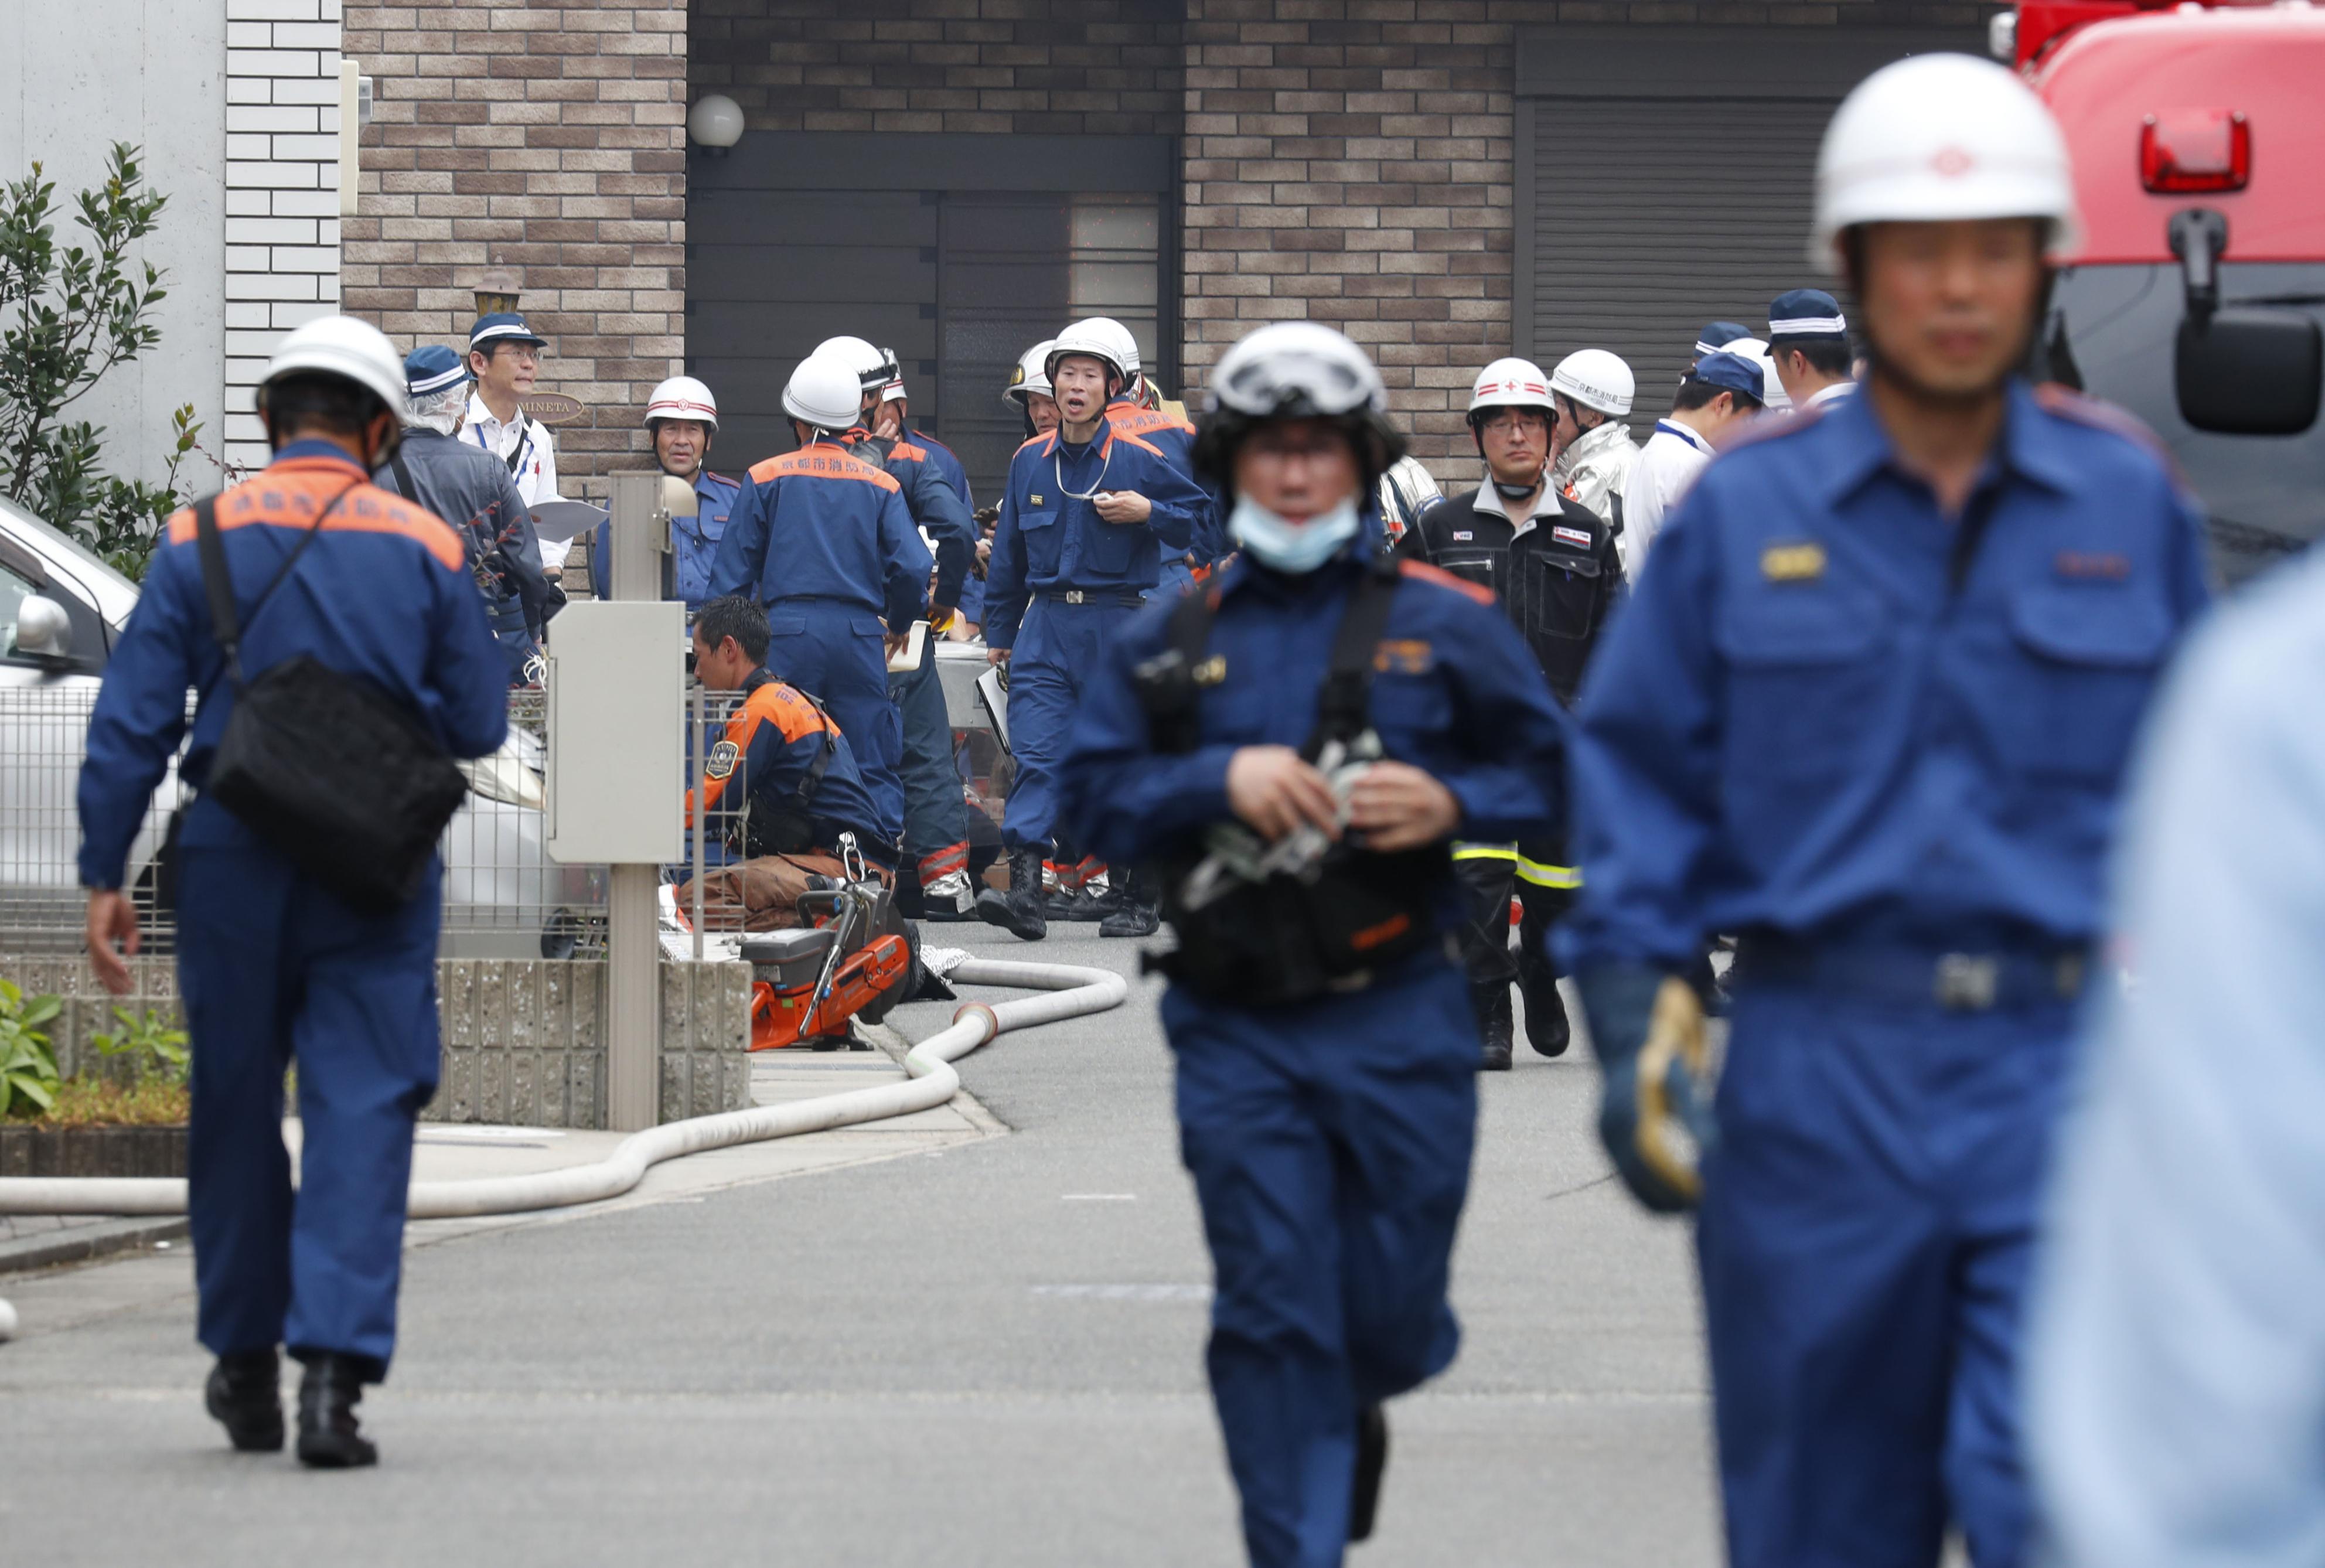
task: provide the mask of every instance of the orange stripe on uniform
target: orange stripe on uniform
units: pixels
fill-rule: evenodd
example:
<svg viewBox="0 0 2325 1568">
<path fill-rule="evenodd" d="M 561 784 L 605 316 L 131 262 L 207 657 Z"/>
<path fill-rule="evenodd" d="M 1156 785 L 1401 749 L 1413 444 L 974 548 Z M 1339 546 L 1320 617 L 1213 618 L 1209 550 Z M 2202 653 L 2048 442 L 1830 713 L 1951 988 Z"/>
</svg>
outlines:
<svg viewBox="0 0 2325 1568">
<path fill-rule="evenodd" d="M 898 481 L 877 468 L 839 449 L 829 448 L 820 451 L 809 449 L 765 459 L 748 470 L 752 482 L 764 483 L 787 477 L 848 479 L 870 483 L 891 492 L 902 493 Z"/>
<path fill-rule="evenodd" d="M 824 714 L 793 687 L 780 682 L 771 682 L 755 688 L 746 700 L 744 711 L 773 724 L 788 742 L 820 733 L 830 727 Z M 729 738 L 742 738 L 747 749 L 747 737 L 736 738 L 730 724 Z"/>
<path fill-rule="evenodd" d="M 218 497 L 216 509 L 220 532 L 254 524 L 304 530 L 346 487 L 343 467 L 319 462 L 311 466 L 283 464 L 232 487 Z M 449 524 L 422 508 L 366 482 L 356 486 L 324 515 L 323 531 L 396 534 L 414 541 L 449 570 L 463 571 L 468 555 L 459 537 Z M 199 531 L 191 507 L 171 515 L 168 536 L 172 544 L 194 543 Z"/>
</svg>

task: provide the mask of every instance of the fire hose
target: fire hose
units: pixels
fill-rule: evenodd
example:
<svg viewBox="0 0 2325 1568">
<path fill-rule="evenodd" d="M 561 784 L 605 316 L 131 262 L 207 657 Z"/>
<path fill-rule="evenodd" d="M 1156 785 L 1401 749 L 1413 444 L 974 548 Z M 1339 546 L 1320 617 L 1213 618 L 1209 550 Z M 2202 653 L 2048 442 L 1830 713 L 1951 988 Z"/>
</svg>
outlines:
<svg viewBox="0 0 2325 1568">
<path fill-rule="evenodd" d="M 1044 994 L 992 1004 L 964 1003 L 949 1025 L 913 1046 L 904 1059 L 907 1080 L 795 1101 L 683 1119 L 634 1133 L 599 1162 L 521 1175 L 412 1183 L 408 1215 L 414 1220 L 481 1217 L 564 1207 L 608 1200 L 628 1193 L 657 1164 L 702 1152 L 908 1115 L 945 1104 L 962 1086 L 952 1063 L 1003 1033 L 1111 1009 L 1125 999 L 1127 982 L 1112 971 L 1073 966 L 968 958 L 951 968 L 947 979 L 969 984 L 1034 990 Z M 0 1178 L 0 1214 L 177 1215 L 187 1211 L 187 1182 L 174 1178 Z"/>
</svg>

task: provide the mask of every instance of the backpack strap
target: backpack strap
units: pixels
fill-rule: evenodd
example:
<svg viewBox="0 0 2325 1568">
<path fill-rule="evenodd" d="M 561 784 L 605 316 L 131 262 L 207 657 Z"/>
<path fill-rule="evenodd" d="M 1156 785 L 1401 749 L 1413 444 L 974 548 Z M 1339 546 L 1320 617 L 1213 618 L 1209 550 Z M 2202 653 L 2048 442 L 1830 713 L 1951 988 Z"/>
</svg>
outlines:
<svg viewBox="0 0 2325 1568">
<path fill-rule="evenodd" d="M 238 691 L 245 684 L 239 654 L 242 630 L 248 621 L 255 621 L 264 606 L 288 576 L 340 502 L 364 481 L 358 479 L 343 487 L 319 513 L 253 604 L 246 621 L 237 614 L 231 575 L 216 515 L 217 494 L 202 497 L 194 504 L 198 549 L 214 636 L 225 654 L 228 675 Z"/>
<path fill-rule="evenodd" d="M 1387 552 L 1377 552 L 1367 562 L 1338 626 L 1320 700 L 1317 726 L 1301 752 L 1304 759 L 1313 763 L 1328 742 L 1350 742 L 1370 725 L 1369 699 L 1378 645 L 1385 629 L 1399 579 L 1398 566 Z"/>
</svg>

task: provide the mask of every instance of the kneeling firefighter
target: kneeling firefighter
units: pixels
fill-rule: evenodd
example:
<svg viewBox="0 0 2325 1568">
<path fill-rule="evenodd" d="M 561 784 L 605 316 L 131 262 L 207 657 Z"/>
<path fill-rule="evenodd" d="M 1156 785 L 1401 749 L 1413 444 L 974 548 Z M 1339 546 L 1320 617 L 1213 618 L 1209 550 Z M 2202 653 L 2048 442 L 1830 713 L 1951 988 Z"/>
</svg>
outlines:
<svg viewBox="0 0 2325 1568">
<path fill-rule="evenodd" d="M 1598 515 L 1551 485 L 1546 469 L 1557 413 L 1550 377 L 1526 359 L 1505 358 L 1487 366 L 1474 385 L 1468 420 L 1487 471 L 1486 484 L 1426 511 L 1398 543 L 1398 552 L 1490 589 L 1524 637 L 1560 703 L 1571 707 L 1595 643 L 1625 585 L 1614 531 Z M 1461 948 L 1483 1037 L 1481 1066 L 1505 1072 L 1512 1067 L 1512 980 L 1524 995 L 1526 1036 L 1535 1052 L 1552 1058 L 1564 1053 L 1571 1034 L 1549 942 L 1550 930 L 1570 907 L 1579 883 L 1562 832 L 1514 844 L 1459 843 L 1453 848 L 1457 872 L 1471 900 Z M 1509 905 L 1514 890 L 1522 908 L 1518 954 L 1513 961 L 1509 941 Z"/>
<path fill-rule="evenodd" d="M 1271 324 L 1242 340 L 1219 363 L 1194 461 L 1227 500 L 1240 557 L 1205 590 L 1147 607 L 1090 669 L 1061 775 L 1068 821 L 1094 853 L 1153 868 L 1179 944 L 1159 965 L 1172 979 L 1161 1013 L 1175 1054 L 1182 1149 L 1205 1218 L 1217 1282 L 1208 1365 L 1254 1564 L 1331 1565 L 1369 1531 L 1387 1445 L 1382 1405 L 1450 1365 L 1459 1336 L 1447 1297 L 1450 1250 L 1468 1183 L 1476 1113 L 1477 1027 L 1450 939 L 1460 915 L 1448 846 L 1454 836 L 1511 840 L 1552 831 L 1562 813 L 1563 717 L 1523 642 L 1483 589 L 1385 552 L 1370 507 L 1375 485 L 1401 450 L 1378 372 L 1356 345 L 1325 326 Z"/>
</svg>

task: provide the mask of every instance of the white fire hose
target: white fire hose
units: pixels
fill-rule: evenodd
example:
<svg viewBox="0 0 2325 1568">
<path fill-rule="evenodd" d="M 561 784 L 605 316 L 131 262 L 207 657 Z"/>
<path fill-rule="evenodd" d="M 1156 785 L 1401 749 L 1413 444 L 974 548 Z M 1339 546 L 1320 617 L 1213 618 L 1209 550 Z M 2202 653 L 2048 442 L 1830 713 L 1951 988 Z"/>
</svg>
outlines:
<svg viewBox="0 0 2325 1568">
<path fill-rule="evenodd" d="M 907 1081 L 781 1104 L 684 1119 L 634 1133 L 600 1162 L 522 1175 L 412 1183 L 408 1213 L 413 1220 L 479 1217 L 570 1206 L 616 1198 L 633 1190 L 653 1165 L 687 1155 L 907 1115 L 945 1104 L 960 1089 L 960 1079 L 950 1064 L 1005 1032 L 1111 1009 L 1126 997 L 1126 981 L 1112 971 L 1081 967 L 968 958 L 951 968 L 947 979 L 973 984 L 1043 991 L 1044 995 L 993 1004 L 965 1003 L 950 1025 L 915 1045 L 904 1058 Z M 0 1214 L 177 1215 L 186 1211 L 187 1183 L 174 1178 L 0 1178 Z"/>
</svg>

